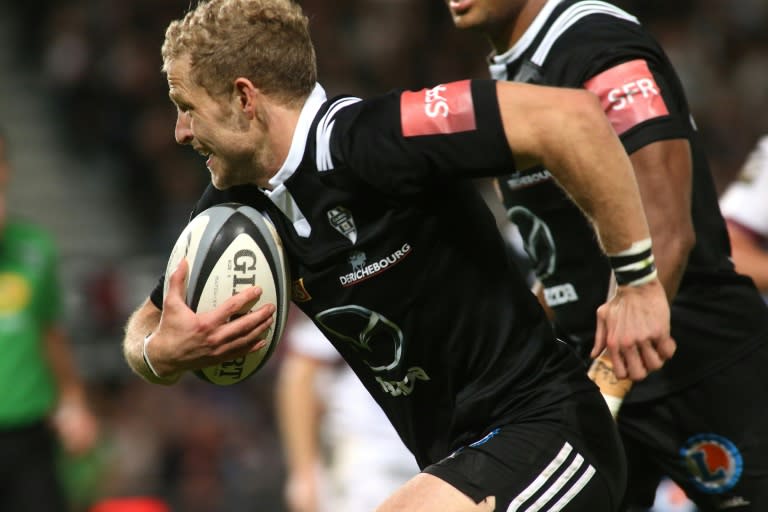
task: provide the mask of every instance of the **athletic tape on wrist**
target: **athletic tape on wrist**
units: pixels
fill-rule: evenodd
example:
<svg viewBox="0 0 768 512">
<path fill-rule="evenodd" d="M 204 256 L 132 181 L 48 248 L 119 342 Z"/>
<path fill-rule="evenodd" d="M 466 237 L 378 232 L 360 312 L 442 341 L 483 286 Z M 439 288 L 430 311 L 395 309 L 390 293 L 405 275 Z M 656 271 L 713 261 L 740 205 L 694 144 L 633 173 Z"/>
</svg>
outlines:
<svg viewBox="0 0 768 512">
<path fill-rule="evenodd" d="M 608 255 L 609 260 L 615 276 L 618 286 L 639 286 L 647 283 L 653 280 L 657 277 L 657 271 L 652 250 L 651 238 L 648 238 L 643 240 L 633 243 L 629 249 L 616 254 Z"/>
<path fill-rule="evenodd" d="M 147 349 L 148 345 L 151 340 L 152 333 L 151 333 L 144 337 L 143 346 L 143 358 L 146 365 L 150 370 L 155 377 L 161 378 L 157 371 L 153 367 L 148 356 Z"/>
</svg>

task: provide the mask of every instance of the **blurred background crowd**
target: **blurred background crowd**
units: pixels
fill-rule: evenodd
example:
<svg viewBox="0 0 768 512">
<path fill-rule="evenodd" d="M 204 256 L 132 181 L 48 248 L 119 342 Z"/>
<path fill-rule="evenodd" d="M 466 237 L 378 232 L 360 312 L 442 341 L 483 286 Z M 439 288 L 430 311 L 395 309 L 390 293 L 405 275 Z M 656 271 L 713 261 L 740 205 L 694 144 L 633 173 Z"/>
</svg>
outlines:
<svg viewBox="0 0 768 512">
<path fill-rule="evenodd" d="M 67 324 L 74 340 L 78 362 L 104 425 L 104 438 L 98 449 L 82 460 L 66 461 L 74 498 L 85 504 L 95 496 L 148 494 L 161 495 L 183 512 L 282 510 L 283 462 L 275 432 L 272 387 L 279 354 L 264 371 L 235 388 L 217 388 L 190 377 L 174 388 L 151 387 L 130 374 L 121 357 L 122 328 L 127 316 L 150 290 L 208 175 L 202 160 L 188 148 L 177 147 L 172 137 L 176 113 L 169 101 L 159 51 L 167 23 L 185 12 L 190 0 L 45 0 L 0 3 L 0 122 L 8 133 L 17 174 L 12 186 L 11 210 L 50 226 L 60 243 L 67 296 Z M 634 13 L 657 35 L 682 76 L 698 126 L 706 140 L 717 185 L 721 191 L 734 176 L 760 135 L 768 132 L 768 0 L 627 0 L 616 2 Z M 317 47 L 321 81 L 329 94 L 350 93 L 363 96 L 397 87 L 416 88 L 466 77 L 486 77 L 487 44 L 479 36 L 454 30 L 442 0 L 303 0 Z"/>
</svg>

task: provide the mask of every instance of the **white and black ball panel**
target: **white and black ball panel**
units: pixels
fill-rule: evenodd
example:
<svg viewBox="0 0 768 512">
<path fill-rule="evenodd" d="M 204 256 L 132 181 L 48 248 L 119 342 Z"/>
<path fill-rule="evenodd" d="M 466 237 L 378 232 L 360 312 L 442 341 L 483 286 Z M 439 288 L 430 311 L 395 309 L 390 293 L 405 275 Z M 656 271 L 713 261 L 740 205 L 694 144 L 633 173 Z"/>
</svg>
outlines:
<svg viewBox="0 0 768 512">
<path fill-rule="evenodd" d="M 200 312 L 211 311 L 233 295 L 253 285 L 258 285 L 263 289 L 261 298 L 247 310 L 252 311 L 268 303 L 275 304 L 276 310 L 273 323 L 266 336 L 267 344 L 264 348 L 245 357 L 221 363 L 195 372 L 198 377 L 218 385 L 227 385 L 239 382 L 256 372 L 270 357 L 282 335 L 287 317 L 290 288 L 290 280 L 282 244 L 273 224 L 262 214 L 250 207 L 233 203 L 228 203 L 209 208 L 196 216 L 183 231 L 171 253 L 166 272 L 167 278 L 184 256 L 189 263 L 185 301 L 193 311 Z"/>
</svg>

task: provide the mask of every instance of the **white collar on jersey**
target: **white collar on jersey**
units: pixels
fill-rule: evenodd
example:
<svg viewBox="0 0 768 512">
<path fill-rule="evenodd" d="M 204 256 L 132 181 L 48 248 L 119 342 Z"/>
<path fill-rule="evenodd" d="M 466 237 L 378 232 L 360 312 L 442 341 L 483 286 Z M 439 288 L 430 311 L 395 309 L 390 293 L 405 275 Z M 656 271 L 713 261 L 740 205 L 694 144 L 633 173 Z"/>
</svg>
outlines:
<svg viewBox="0 0 768 512">
<path fill-rule="evenodd" d="M 282 166 L 269 181 L 272 190 L 263 190 L 269 198 L 293 223 L 294 228 L 299 236 L 306 238 L 311 234 L 311 227 L 303 214 L 283 183 L 296 171 L 303 157 L 311 125 L 317 113 L 327 98 L 326 93 L 321 85 L 317 83 L 305 103 L 300 114 L 292 139 L 288 154 Z"/>
<path fill-rule="evenodd" d="M 562 0 L 549 0 L 542 8 L 519 40 L 508 50 L 502 54 L 498 55 L 492 55 L 490 64 L 491 76 L 495 79 L 507 79 L 506 74 L 506 65 L 520 57 L 526 51 L 542 28 L 552 12 Z"/>
<path fill-rule="evenodd" d="M 317 82 L 314 88 L 306 100 L 299 117 L 293 136 L 287 157 L 282 166 L 277 172 L 269 181 L 274 193 L 274 191 L 284 183 L 295 171 L 298 167 L 303 157 L 305 150 L 311 124 L 320 108 L 327 99 L 326 93 L 323 87 Z"/>
<path fill-rule="evenodd" d="M 533 64 L 540 66 L 544 63 L 550 50 L 559 37 L 580 20 L 585 17 L 594 14 L 601 14 L 613 16 L 639 25 L 638 19 L 630 14 L 611 4 L 598 0 L 583 0 L 574 3 L 562 12 L 549 28 L 530 59 Z M 501 55 L 491 57 L 490 71 L 493 78 L 499 80 L 508 80 L 506 66 L 521 56 L 523 52 L 528 50 L 533 40 L 541 30 L 543 25 L 547 20 L 555 7 L 559 4 L 562 0 L 549 0 L 520 39 L 508 51 Z"/>
</svg>

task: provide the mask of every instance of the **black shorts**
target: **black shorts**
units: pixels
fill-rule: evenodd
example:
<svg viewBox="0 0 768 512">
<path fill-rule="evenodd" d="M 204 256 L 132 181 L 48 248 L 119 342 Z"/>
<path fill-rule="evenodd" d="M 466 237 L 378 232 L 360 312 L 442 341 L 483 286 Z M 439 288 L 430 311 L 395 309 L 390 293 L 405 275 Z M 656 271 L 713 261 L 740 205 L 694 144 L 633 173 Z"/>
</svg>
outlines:
<svg viewBox="0 0 768 512">
<path fill-rule="evenodd" d="M 18 512 L 63 512 L 68 510 L 64 492 L 59 480 L 56 466 L 57 442 L 54 434 L 45 422 L 40 422 L 24 427 L 0 429 L 0 510 Z"/>
<path fill-rule="evenodd" d="M 617 429 L 599 393 L 595 391 L 576 394 L 565 403 L 557 405 L 534 420 L 502 426 L 475 442 L 458 450 L 443 460 L 424 469 L 425 473 L 431 474 L 449 483 L 478 503 L 490 496 L 495 496 L 497 511 L 523 512 L 530 510 L 560 510 L 564 512 L 616 512 L 625 488 L 626 464 Z M 562 508 L 556 508 L 555 503 L 562 504 Z"/>
<path fill-rule="evenodd" d="M 653 502 L 655 491 L 661 477 L 667 475 L 680 485 L 702 512 L 729 510 L 736 512 L 768 511 L 768 407 L 765 402 L 768 391 L 768 343 L 742 359 L 691 387 L 664 398 L 646 403 L 623 405 L 619 415 L 619 425 L 628 459 L 629 477 L 627 500 L 634 505 L 647 507 Z"/>
</svg>

